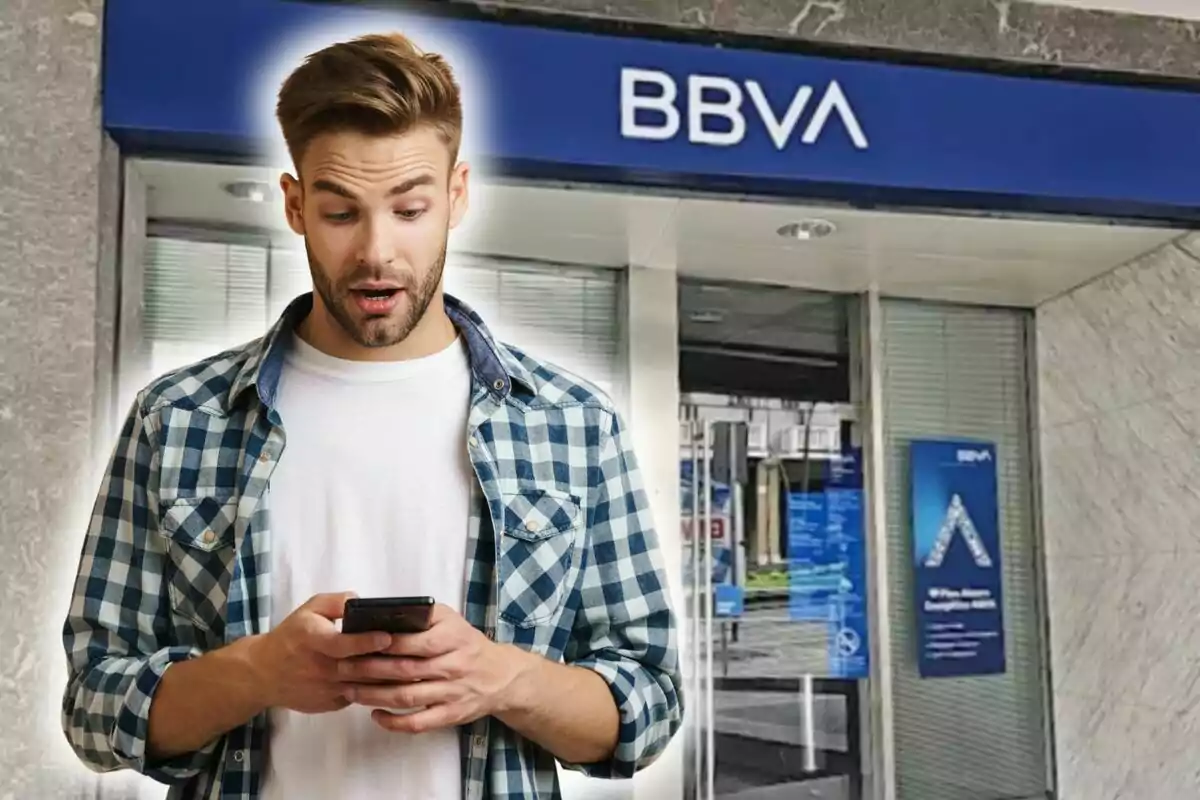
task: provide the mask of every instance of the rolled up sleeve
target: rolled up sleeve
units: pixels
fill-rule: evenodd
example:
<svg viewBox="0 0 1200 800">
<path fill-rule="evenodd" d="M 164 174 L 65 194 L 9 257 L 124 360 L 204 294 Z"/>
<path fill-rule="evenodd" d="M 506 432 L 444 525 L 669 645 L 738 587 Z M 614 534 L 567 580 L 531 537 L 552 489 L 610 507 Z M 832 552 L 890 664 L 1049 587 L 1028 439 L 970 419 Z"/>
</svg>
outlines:
<svg viewBox="0 0 1200 800">
<path fill-rule="evenodd" d="M 61 724 L 70 746 L 84 765 L 98 773 L 129 769 L 163 783 L 180 783 L 201 772 L 209 762 L 216 745 L 172 759 L 152 762 L 146 757 L 150 707 L 164 672 L 174 663 L 200 655 L 196 649 L 169 645 L 169 616 L 162 611 L 169 601 L 163 581 L 163 548 L 157 540 L 155 505 L 157 478 L 151 431 L 138 402 L 126 418 L 110 462 L 85 537 L 71 603 L 63 628 L 63 641 L 68 663 L 68 678 L 63 697 Z"/>
<path fill-rule="evenodd" d="M 607 682 L 618 708 L 620 720 L 618 741 L 612 756 L 602 763 L 562 765 L 597 778 L 627 778 L 656 761 L 680 727 L 683 711 L 676 619 L 670 602 L 663 559 L 637 462 L 618 416 L 613 413 L 605 435 L 590 514 L 587 545 L 581 567 L 579 607 L 564 661 L 594 671 Z"/>
</svg>

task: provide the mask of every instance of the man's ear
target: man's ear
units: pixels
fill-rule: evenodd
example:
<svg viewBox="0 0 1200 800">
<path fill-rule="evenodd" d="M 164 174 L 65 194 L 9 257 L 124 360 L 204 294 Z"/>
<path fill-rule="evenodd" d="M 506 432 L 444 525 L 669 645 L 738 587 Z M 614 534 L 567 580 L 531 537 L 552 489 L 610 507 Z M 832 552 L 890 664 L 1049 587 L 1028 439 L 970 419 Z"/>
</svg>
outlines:
<svg viewBox="0 0 1200 800">
<path fill-rule="evenodd" d="M 294 233 L 300 236 L 305 236 L 305 230 L 303 212 L 303 187 L 299 179 L 285 172 L 280 179 L 280 186 L 284 201 L 285 217 L 288 225 Z"/>
<path fill-rule="evenodd" d="M 451 229 L 458 226 L 464 217 L 469 207 L 469 188 L 470 166 L 465 162 L 459 162 L 451 171 L 449 183 L 450 210 L 449 225 Z"/>
</svg>

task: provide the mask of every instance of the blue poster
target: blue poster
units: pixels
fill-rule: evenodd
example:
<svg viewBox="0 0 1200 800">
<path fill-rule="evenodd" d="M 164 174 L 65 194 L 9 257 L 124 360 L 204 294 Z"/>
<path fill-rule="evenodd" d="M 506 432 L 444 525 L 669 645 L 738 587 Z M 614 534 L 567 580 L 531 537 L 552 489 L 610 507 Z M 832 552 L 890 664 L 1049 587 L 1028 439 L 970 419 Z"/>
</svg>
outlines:
<svg viewBox="0 0 1200 800">
<path fill-rule="evenodd" d="M 795 621 L 826 623 L 828 630 L 829 677 L 851 679 L 866 678 L 869 672 L 869 637 L 867 623 L 867 590 L 861 458 L 857 450 L 825 464 L 822 491 L 789 493 L 788 504 L 789 615 Z"/>
<path fill-rule="evenodd" d="M 913 538 L 920 676 L 928 678 L 1001 674 L 1006 670 L 996 452 L 994 444 L 968 441 L 913 441 L 911 447 L 912 534 Z"/>
</svg>

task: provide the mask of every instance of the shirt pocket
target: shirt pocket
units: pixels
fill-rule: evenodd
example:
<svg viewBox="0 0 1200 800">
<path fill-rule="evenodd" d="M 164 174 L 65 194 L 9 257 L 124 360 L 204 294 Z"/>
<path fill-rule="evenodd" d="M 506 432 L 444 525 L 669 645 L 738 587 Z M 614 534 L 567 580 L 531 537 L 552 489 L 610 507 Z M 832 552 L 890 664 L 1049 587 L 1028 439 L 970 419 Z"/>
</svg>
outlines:
<svg viewBox="0 0 1200 800">
<path fill-rule="evenodd" d="M 567 583 L 573 563 L 577 533 L 581 527 L 581 504 L 578 497 L 564 492 L 530 489 L 502 496 L 504 521 L 499 547 L 499 617 L 518 627 L 530 627 L 550 621 L 559 610 L 568 589 Z"/>
<path fill-rule="evenodd" d="M 202 496 L 176 499 L 168 505 L 162 517 L 160 530 L 166 541 L 167 563 L 164 579 L 167 584 L 173 612 L 211 635 L 215 644 L 223 636 L 230 584 L 235 560 L 235 529 L 238 501 L 237 496 Z"/>
</svg>

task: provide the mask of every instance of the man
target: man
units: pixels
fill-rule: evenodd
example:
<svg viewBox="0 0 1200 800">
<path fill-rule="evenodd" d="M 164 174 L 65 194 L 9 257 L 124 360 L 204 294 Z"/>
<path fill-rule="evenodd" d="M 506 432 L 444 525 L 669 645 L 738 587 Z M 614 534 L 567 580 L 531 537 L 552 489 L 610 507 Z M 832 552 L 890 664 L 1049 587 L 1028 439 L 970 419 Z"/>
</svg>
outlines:
<svg viewBox="0 0 1200 800">
<path fill-rule="evenodd" d="M 557 798 L 556 762 L 599 777 L 628 777 L 657 758 L 681 722 L 676 632 L 649 510 L 627 435 L 608 398 L 576 377 L 494 340 L 476 314 L 441 291 L 448 236 L 468 208 L 468 167 L 457 160 L 462 118 L 458 86 L 442 58 L 420 53 L 402 36 L 371 36 L 329 47 L 309 57 L 282 85 L 276 112 L 297 173 L 281 178 L 288 224 L 304 238 L 315 291 L 296 300 L 262 339 L 162 377 L 140 392 L 125 422 L 87 534 L 63 641 L 71 666 L 61 722 L 79 758 L 96 770 L 132 769 L 171 785 L 176 798 Z M 430 630 L 418 634 L 342 633 L 338 621 L 350 593 L 365 596 L 429 595 L 438 601 Z"/>
</svg>

